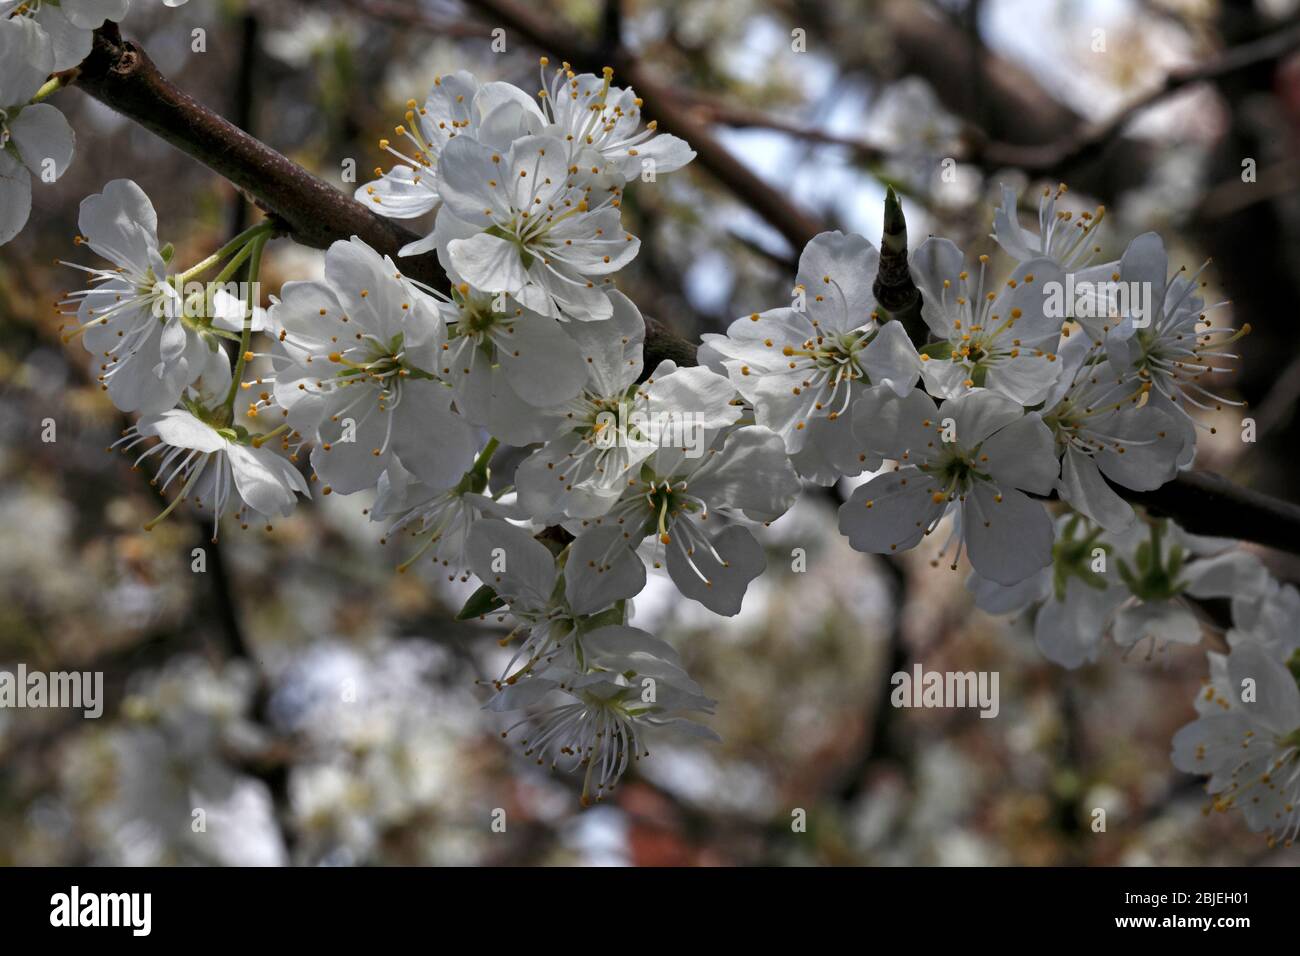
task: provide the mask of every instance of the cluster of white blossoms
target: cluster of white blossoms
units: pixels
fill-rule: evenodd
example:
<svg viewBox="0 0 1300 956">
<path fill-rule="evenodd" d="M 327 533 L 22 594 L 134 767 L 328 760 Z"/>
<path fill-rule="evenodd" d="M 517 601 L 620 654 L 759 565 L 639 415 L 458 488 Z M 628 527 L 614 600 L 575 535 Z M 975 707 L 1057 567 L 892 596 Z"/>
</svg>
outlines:
<svg viewBox="0 0 1300 956">
<path fill-rule="evenodd" d="M 29 217 L 32 204 L 32 176 L 43 182 L 54 182 L 63 175 L 73 156 L 75 140 L 74 132 L 58 108 L 41 101 L 60 85 L 50 74 L 74 69 L 91 51 L 93 32 L 107 21 L 121 21 L 130 8 L 130 0 L 0 0 L 0 244 L 6 243 L 21 231 Z M 162 0 L 167 7 L 182 7 L 188 0 Z"/>
<path fill-rule="evenodd" d="M 254 289 L 269 224 L 256 226 L 190 269 L 175 269 L 147 197 L 133 182 L 116 181 L 82 204 L 79 241 L 109 264 L 84 268 L 89 286 L 64 298 L 102 384 L 118 407 L 143 416 L 119 443 L 157 464 L 158 484 L 206 513 L 264 524 L 311 492 L 297 466 L 307 448 L 312 480 L 323 494 L 371 494 L 370 517 L 413 543 L 409 561 L 432 560 L 448 578 L 481 582 L 460 615 L 509 625 L 501 646 L 511 648 L 486 708 L 526 713 L 506 730 L 536 762 L 581 770 L 584 802 L 605 796 L 663 727 L 709 735 L 692 717 L 715 707 L 669 644 L 635 626 L 634 601 L 652 573 L 663 573 L 682 595 L 723 616 L 739 613 L 749 584 L 766 569 L 761 527 L 785 514 L 804 487 L 858 479 L 838 523 L 854 549 L 886 555 L 910 550 L 941 527 L 947 538 L 934 561 L 957 569 L 964 553 L 976 602 L 991 613 L 1030 611 L 1043 653 L 1069 668 L 1097 658 L 1106 634 L 1124 649 L 1199 641 L 1201 628 L 1186 599 L 1232 597 L 1234 653 L 1217 670 L 1203 718 L 1176 743 L 1179 766 L 1208 773 L 1221 802 L 1244 805 L 1251 788 L 1271 795 L 1248 819 L 1290 837 L 1298 825 L 1292 799 L 1300 787 L 1300 694 L 1286 667 L 1296 665 L 1291 590 L 1279 588 L 1253 556 L 1133 511 L 1124 493 L 1155 490 L 1192 463 L 1201 408 L 1222 407 L 1211 386 L 1239 332 L 1211 323 L 1197 277 L 1170 270 L 1158 235 L 1138 236 L 1118 261 L 1094 264 L 1096 215 L 1057 210 L 1062 190 L 1044 192 L 1037 231 L 1021 228 L 1012 191 L 995 215 L 995 239 L 1016 262 L 1005 276 L 943 238 L 929 238 L 910 258 L 922 302 L 919 336 L 875 301 L 880 254 L 863 236 L 822 232 L 803 249 L 789 303 L 736 319 L 724 334 L 705 335 L 697 366 L 646 365 L 646 320 L 612 282 L 640 245 L 621 223 L 625 188 L 688 164 L 689 145 L 642 122 L 634 92 L 544 61 L 540 94 L 458 73 L 437 79 L 423 106 L 412 100 L 403 125 L 379 144 L 400 161 L 356 193 L 377 214 L 405 219 L 436 212 L 430 232 L 391 259 L 354 237 L 327 250 L 322 280 L 287 282 L 263 314 Z M 189 292 L 185 283 L 219 268 L 216 284 L 247 271 L 248 297 Z M 446 275 L 445 292 L 404 275 L 404 260 L 433 255 Z M 501 447 L 523 450 L 513 476 L 492 474 Z M 1258 704 L 1225 683 L 1240 672 L 1258 682 Z"/>
</svg>

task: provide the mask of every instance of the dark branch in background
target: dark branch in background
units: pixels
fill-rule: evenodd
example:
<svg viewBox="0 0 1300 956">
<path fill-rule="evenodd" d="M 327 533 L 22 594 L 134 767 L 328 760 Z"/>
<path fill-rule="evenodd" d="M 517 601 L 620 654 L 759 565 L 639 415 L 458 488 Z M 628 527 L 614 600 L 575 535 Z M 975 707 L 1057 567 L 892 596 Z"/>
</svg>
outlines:
<svg viewBox="0 0 1300 956">
<path fill-rule="evenodd" d="M 728 102 L 688 89 L 678 87 L 671 90 L 674 99 L 690 104 L 691 115 L 700 121 L 735 128 L 755 128 L 771 130 L 816 144 L 841 147 L 850 151 L 855 159 L 866 164 L 878 163 L 889 158 L 889 152 L 864 139 L 837 134 L 791 121 L 757 108 Z"/>
<path fill-rule="evenodd" d="M 1063 174 L 1073 167 L 1100 157 L 1109 147 L 1118 141 L 1128 124 L 1146 109 L 1193 84 L 1220 80 L 1242 71 L 1277 61 L 1300 48 L 1300 23 L 1231 49 L 1207 63 L 1171 71 L 1159 85 L 1104 123 L 1084 129 L 1051 143 L 1033 146 L 988 142 L 976 147 L 977 157 L 986 164 L 1014 166 L 1034 174 Z"/>
<path fill-rule="evenodd" d="M 338 0 L 344 8 L 393 24 L 402 25 L 435 33 L 447 38 L 483 38 L 483 32 L 481 25 L 461 19 L 436 19 L 416 6 L 396 0 Z"/>
<path fill-rule="evenodd" d="M 253 129 L 254 104 L 254 78 L 257 61 L 257 51 L 259 24 L 256 15 L 250 12 L 240 18 L 240 39 L 239 70 L 231 119 L 240 130 L 249 131 Z M 248 227 L 248 208 L 241 193 L 231 202 L 227 232 L 232 239 Z"/>
<path fill-rule="evenodd" d="M 202 544 L 209 555 L 211 592 L 214 617 L 220 624 L 227 655 L 254 661 L 255 657 L 240 624 L 236 598 L 221 546 L 215 536 Z M 250 12 L 241 19 L 237 77 L 231 114 L 232 121 L 241 129 L 250 130 L 253 112 L 253 79 L 255 71 L 258 22 Z M 237 193 L 230 203 L 227 231 L 230 239 L 242 232 L 247 224 L 247 207 L 242 194 Z"/>
<path fill-rule="evenodd" d="M 622 46 L 622 0 L 603 0 L 601 26 L 600 51 L 610 58 L 619 56 Z"/>
<path fill-rule="evenodd" d="M 323 248 L 336 239 L 357 235 L 381 252 L 390 254 L 415 237 L 408 229 L 374 214 L 184 94 L 160 74 L 137 44 L 123 41 L 111 23 L 97 32 L 94 50 L 82 67 L 76 82 L 102 102 L 138 122 L 244 189 L 258 204 L 281 219 L 290 235 L 307 245 Z M 1300 554 L 1300 506 L 1237 486 L 1218 475 L 1186 472 L 1159 490 L 1139 494 L 1117 488 L 1128 499 L 1174 519 L 1192 533 L 1226 535 Z M 683 365 L 696 347 L 653 320 L 647 324 L 646 365 L 669 356 Z M 509 8 L 516 29 L 533 39 L 521 23 L 540 30 L 538 38 L 550 37 L 551 24 L 537 25 L 535 15 L 518 10 L 507 0 L 471 0 L 482 9 Z M 764 197 L 804 222 L 800 227 L 810 239 L 820 229 L 747 169 L 745 175 L 763 187 L 752 198 Z M 403 260 L 404 271 L 429 283 L 443 283 L 433 255 Z M 705 133 L 700 134 L 733 164 L 740 165 Z M 646 91 L 633 62 L 632 77 L 640 93 Z M 703 163 L 705 153 L 699 140 L 694 143 Z M 739 196 L 746 192 L 730 183 Z M 882 256 L 882 271 L 890 266 Z M 893 290 L 903 294 L 904 284 Z"/>
<path fill-rule="evenodd" d="M 605 65 L 614 68 L 617 82 L 634 87 L 643 101 L 642 114 L 657 121 L 661 129 L 685 139 L 697 153 L 697 162 L 783 236 L 796 253 L 824 228 L 814 218 L 791 202 L 731 154 L 660 78 L 623 47 L 608 51 L 582 40 L 578 30 L 554 17 L 510 0 L 466 0 L 466 4 L 495 25 L 499 24 L 516 33 L 541 52 L 563 57 L 579 71 L 599 73 Z"/>
<path fill-rule="evenodd" d="M 1196 534 L 1240 539 L 1294 553 L 1300 553 L 1300 506 L 1234 483 L 1216 473 L 1205 471 L 1187 471 L 1155 491 L 1139 492 L 1115 487 L 1131 503 L 1143 506 L 1155 514 L 1172 518 L 1185 529 Z"/>
<path fill-rule="evenodd" d="M 281 758 L 290 745 L 274 731 L 270 714 L 271 682 L 254 645 L 248 640 L 240 621 L 238 590 L 227 566 L 223 547 L 215 537 L 204 545 L 208 551 L 214 613 L 224 632 L 229 656 L 247 661 L 256 676 L 257 683 L 252 702 L 252 718 L 265 729 L 267 743 L 254 758 L 238 760 L 242 769 L 262 782 L 269 792 L 280 837 L 286 853 L 292 854 L 297 837 L 291 823 L 289 788 L 289 762 Z M 255 82 L 258 62 L 259 20 L 250 10 L 238 19 L 239 42 L 238 71 L 230 117 L 235 126 L 253 135 L 255 115 Z M 231 240 L 248 226 L 249 208 L 242 191 L 237 191 L 229 206 L 227 232 Z"/>
</svg>

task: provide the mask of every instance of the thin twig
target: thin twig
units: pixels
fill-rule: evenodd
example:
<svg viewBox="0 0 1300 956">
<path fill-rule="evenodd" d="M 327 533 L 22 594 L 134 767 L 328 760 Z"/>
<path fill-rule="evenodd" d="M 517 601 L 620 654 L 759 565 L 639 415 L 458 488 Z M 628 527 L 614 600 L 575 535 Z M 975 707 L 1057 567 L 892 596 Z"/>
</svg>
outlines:
<svg viewBox="0 0 1300 956">
<path fill-rule="evenodd" d="M 1105 122 L 1091 126 L 1051 143 L 1035 146 L 988 142 L 976 147 L 976 155 L 986 165 L 1014 166 L 1034 174 L 1062 174 L 1068 169 L 1100 156 L 1112 143 L 1117 142 L 1124 130 L 1139 114 L 1192 84 L 1217 81 L 1239 72 L 1279 60 L 1300 48 L 1300 23 L 1229 50 L 1207 63 L 1171 71 L 1161 83 Z"/>
</svg>

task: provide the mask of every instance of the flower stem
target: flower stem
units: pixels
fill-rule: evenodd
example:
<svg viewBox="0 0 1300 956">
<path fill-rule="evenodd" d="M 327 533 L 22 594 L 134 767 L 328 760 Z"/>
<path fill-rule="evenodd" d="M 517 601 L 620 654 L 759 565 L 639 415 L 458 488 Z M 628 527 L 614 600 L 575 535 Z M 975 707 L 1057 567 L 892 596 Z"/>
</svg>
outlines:
<svg viewBox="0 0 1300 956">
<path fill-rule="evenodd" d="M 222 406 L 233 416 L 233 407 L 242 379 L 251 340 L 254 311 L 258 304 L 257 290 L 263 249 L 269 239 L 269 231 L 257 234 L 251 241 L 248 247 L 249 253 L 246 306 L 238 355 L 232 377 L 230 389 Z"/>
<path fill-rule="evenodd" d="M 499 446 L 500 442 L 497 438 L 492 436 L 476 458 L 471 470 L 474 471 L 485 471 Z"/>
<path fill-rule="evenodd" d="M 235 252 L 245 252 L 254 239 L 264 236 L 268 237 L 275 227 L 270 221 L 263 221 L 245 230 L 214 253 L 175 277 L 182 282 L 205 271 Z"/>
</svg>

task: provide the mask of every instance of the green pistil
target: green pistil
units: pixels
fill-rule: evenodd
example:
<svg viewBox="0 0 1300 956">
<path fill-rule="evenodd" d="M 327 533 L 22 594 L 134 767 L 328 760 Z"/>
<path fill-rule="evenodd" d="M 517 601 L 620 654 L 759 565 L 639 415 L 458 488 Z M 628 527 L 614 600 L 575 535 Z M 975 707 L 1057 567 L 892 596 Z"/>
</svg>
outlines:
<svg viewBox="0 0 1300 956">
<path fill-rule="evenodd" d="M 534 255 L 529 249 L 527 243 L 523 240 L 516 233 L 508 231 L 499 226 L 494 225 L 484 231 L 490 235 L 503 239 L 513 244 L 518 250 L 525 270 L 533 264 Z"/>
</svg>

